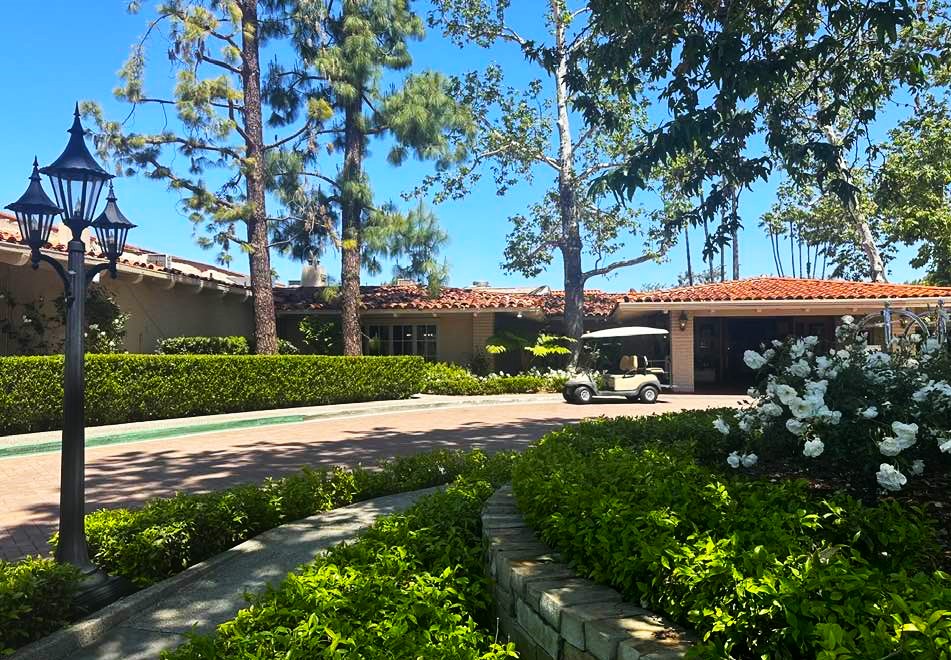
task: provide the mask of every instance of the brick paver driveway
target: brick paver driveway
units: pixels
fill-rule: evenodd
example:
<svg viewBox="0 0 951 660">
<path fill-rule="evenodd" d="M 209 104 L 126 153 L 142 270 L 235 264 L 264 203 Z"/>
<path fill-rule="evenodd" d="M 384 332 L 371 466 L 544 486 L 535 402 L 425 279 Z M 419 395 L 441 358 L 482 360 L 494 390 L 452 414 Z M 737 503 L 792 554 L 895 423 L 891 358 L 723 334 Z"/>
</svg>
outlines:
<svg viewBox="0 0 951 660">
<path fill-rule="evenodd" d="M 308 466 L 369 464 L 387 457 L 439 448 L 496 450 L 524 447 L 550 430 L 585 417 L 631 415 L 737 404 L 737 396 L 664 395 L 654 407 L 617 401 L 580 406 L 551 402 L 550 397 L 540 403 L 461 407 L 320 420 L 90 448 L 86 452 L 87 509 L 138 505 L 151 497 L 172 495 L 177 491 L 205 491 L 280 475 Z M 58 513 L 59 453 L 0 459 L 0 558 L 9 559 L 49 551 L 46 542 L 56 525 Z"/>
</svg>

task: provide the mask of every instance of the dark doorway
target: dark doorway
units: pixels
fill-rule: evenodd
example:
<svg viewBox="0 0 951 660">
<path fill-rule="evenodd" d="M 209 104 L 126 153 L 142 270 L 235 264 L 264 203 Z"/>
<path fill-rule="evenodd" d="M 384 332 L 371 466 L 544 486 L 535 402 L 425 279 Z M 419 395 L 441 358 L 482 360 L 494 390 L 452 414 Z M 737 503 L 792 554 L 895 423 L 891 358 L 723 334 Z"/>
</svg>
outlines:
<svg viewBox="0 0 951 660">
<path fill-rule="evenodd" d="M 698 391 L 716 391 L 743 392 L 754 382 L 755 374 L 742 360 L 746 350 L 760 351 L 775 339 L 783 340 L 788 337 L 818 336 L 823 350 L 833 342 L 835 324 L 832 317 L 790 317 L 698 317 L 695 322 L 694 352 L 695 362 L 695 386 Z"/>
</svg>

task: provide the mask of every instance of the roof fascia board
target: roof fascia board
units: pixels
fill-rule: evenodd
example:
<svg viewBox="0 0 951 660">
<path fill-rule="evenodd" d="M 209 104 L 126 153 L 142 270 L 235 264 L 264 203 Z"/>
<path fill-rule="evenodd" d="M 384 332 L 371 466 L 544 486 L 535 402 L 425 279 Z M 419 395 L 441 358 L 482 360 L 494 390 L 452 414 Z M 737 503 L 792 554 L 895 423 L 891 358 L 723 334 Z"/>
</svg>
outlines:
<svg viewBox="0 0 951 660">
<path fill-rule="evenodd" d="M 882 298 L 874 299 L 865 298 L 853 299 L 803 299 L 765 300 L 736 300 L 696 302 L 623 302 L 618 305 L 618 310 L 678 310 L 732 308 L 755 308 L 759 309 L 799 307 L 819 308 L 842 307 L 865 307 L 874 308 L 881 307 L 886 303 L 899 307 L 911 305 L 935 305 L 944 300 L 943 297 Z"/>
</svg>

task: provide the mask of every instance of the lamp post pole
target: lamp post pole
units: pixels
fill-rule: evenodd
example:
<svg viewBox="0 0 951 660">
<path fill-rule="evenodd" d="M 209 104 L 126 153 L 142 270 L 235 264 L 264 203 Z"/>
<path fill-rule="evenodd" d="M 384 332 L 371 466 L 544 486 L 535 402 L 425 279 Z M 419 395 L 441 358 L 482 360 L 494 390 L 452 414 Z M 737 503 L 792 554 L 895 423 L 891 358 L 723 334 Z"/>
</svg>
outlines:
<svg viewBox="0 0 951 660">
<path fill-rule="evenodd" d="M 114 279 L 117 275 L 117 262 L 124 249 L 128 231 L 135 226 L 119 211 L 111 184 L 104 210 L 98 217 L 94 216 L 103 186 L 113 178 L 94 159 L 87 149 L 77 106 L 67 148 L 51 165 L 40 169 L 35 159 L 29 186 L 21 198 L 6 207 L 16 214 L 22 242 L 30 247 L 33 270 L 43 262 L 49 264 L 63 282 L 67 311 L 64 365 L 64 385 L 59 534 L 55 556 L 57 561 L 74 565 L 88 577 L 79 598 L 80 603 L 91 609 L 108 601 L 123 590 L 115 581 L 98 572 L 89 557 L 84 528 L 85 504 L 84 454 L 85 444 L 84 385 L 85 331 L 85 302 L 88 284 L 99 273 L 108 270 Z M 66 267 L 41 250 L 47 245 L 53 222 L 58 216 L 71 233 Z M 89 228 L 94 228 L 104 261 L 86 268 L 86 246 L 82 233 Z M 56 200 L 55 204 L 46 194 L 39 179 L 41 172 L 49 177 Z"/>
</svg>

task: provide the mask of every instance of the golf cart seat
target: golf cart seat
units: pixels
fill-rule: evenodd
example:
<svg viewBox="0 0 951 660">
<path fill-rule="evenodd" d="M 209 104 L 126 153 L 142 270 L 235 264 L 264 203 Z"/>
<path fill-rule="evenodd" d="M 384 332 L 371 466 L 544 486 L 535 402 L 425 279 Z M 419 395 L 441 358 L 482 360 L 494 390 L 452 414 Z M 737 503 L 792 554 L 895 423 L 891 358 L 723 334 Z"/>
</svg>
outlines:
<svg viewBox="0 0 951 660">
<path fill-rule="evenodd" d="M 638 366 L 638 360 L 636 356 L 624 355 L 620 357 L 619 366 L 619 370 L 620 374 L 625 374 L 636 373 Z"/>
<path fill-rule="evenodd" d="M 608 389 L 616 391 L 622 391 L 635 389 L 640 383 L 640 376 L 643 372 L 639 371 L 639 359 L 637 356 L 625 355 L 620 358 L 619 366 L 620 374 L 611 374 L 606 377 L 606 382 Z"/>
<path fill-rule="evenodd" d="M 650 367 L 649 362 L 646 356 L 641 356 L 642 373 L 651 374 L 661 376 L 666 374 L 664 368 L 660 367 Z"/>
</svg>

